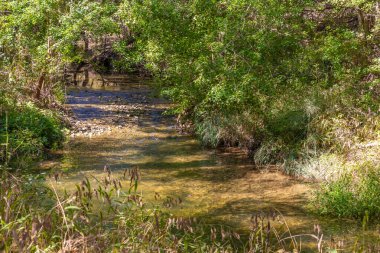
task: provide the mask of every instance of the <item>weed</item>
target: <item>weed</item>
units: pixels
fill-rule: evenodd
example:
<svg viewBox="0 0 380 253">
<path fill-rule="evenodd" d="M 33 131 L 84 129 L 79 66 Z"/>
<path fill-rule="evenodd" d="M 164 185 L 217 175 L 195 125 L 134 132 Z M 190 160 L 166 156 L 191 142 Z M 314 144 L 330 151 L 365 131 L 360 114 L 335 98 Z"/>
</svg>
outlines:
<svg viewBox="0 0 380 253">
<path fill-rule="evenodd" d="M 318 230 L 315 234 L 293 235 L 282 215 L 276 210 L 268 212 L 259 212 L 252 215 L 249 235 L 240 234 L 228 227 L 220 225 L 210 225 L 198 219 L 189 217 L 175 217 L 168 213 L 161 211 L 159 206 L 152 206 L 144 202 L 142 196 L 136 192 L 137 183 L 140 179 L 138 169 L 127 170 L 123 178 L 130 178 L 130 185 L 125 185 L 119 178 L 113 178 L 111 171 L 106 167 L 107 176 L 102 180 L 96 179 L 94 185 L 89 178 L 85 178 L 73 193 L 58 194 L 53 183 L 48 187 L 42 185 L 43 181 L 39 180 L 28 180 L 24 177 L 17 177 L 5 171 L 2 172 L 0 197 L 0 250 L 6 252 L 59 252 L 183 252 L 275 252 L 302 251 L 302 245 L 298 242 L 300 237 L 310 238 L 315 241 L 315 247 L 320 252 L 328 245 L 323 242 L 323 234 Z M 54 179 L 59 181 L 60 174 L 53 174 Z M 283 224 L 276 228 L 274 223 Z"/>
<path fill-rule="evenodd" d="M 316 195 L 315 202 L 320 213 L 342 217 L 352 217 L 361 219 L 366 216 L 368 216 L 372 219 L 379 218 L 380 210 L 380 167 L 368 162 L 344 169 L 341 174 L 341 175 L 322 184 Z"/>
</svg>

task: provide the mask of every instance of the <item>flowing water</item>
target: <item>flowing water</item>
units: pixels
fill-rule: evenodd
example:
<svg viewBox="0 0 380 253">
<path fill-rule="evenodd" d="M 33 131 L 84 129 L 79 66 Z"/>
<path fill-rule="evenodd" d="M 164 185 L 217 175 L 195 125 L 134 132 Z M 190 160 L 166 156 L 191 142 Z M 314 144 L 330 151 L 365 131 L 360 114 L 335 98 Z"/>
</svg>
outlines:
<svg viewBox="0 0 380 253">
<path fill-rule="evenodd" d="M 73 111 L 73 133 L 63 152 L 61 161 L 57 164 L 42 164 L 41 166 L 63 170 L 65 175 L 55 184 L 58 189 L 70 191 L 85 177 L 90 178 L 94 183 L 105 175 L 104 166 L 108 166 L 115 177 L 122 177 L 125 169 L 138 167 L 141 173 L 141 182 L 138 189 L 142 192 L 145 202 L 161 204 L 173 214 L 179 216 L 195 216 L 210 223 L 231 225 L 239 230 L 248 230 L 252 213 L 274 209 L 281 212 L 293 233 L 314 233 L 313 228 L 314 224 L 321 224 L 325 237 L 334 235 L 341 239 L 355 237 L 361 227 L 351 221 L 323 219 L 310 215 L 308 201 L 316 185 L 284 175 L 274 167 L 256 168 L 243 151 L 235 149 L 212 150 L 202 147 L 198 141 L 191 136 L 177 132 L 174 118 L 163 113 L 171 106 L 167 101 L 155 98 L 146 81 L 123 76 L 106 76 L 98 86 L 94 82 L 92 87 L 70 88 L 67 95 L 67 106 Z M 167 201 L 169 197 L 177 201 Z M 371 230 L 370 235 L 376 233 Z"/>
</svg>

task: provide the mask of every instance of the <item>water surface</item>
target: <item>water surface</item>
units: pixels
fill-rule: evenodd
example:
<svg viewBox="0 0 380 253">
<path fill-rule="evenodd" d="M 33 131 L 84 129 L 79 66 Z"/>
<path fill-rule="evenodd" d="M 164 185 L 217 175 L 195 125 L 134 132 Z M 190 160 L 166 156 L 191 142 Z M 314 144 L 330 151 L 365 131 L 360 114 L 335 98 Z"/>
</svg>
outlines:
<svg viewBox="0 0 380 253">
<path fill-rule="evenodd" d="M 112 171 L 113 176 L 121 178 L 125 169 L 139 168 L 142 178 L 139 188 L 146 202 L 163 204 L 168 197 L 181 200 L 180 204 L 172 206 L 163 205 L 177 216 L 196 216 L 207 222 L 230 225 L 239 230 L 249 230 L 251 214 L 272 210 L 281 213 L 294 234 L 301 233 L 313 233 L 313 224 L 321 224 L 325 238 L 332 236 L 341 239 L 353 240 L 360 231 L 360 227 L 354 222 L 319 218 L 310 214 L 308 200 L 316 184 L 293 178 L 285 175 L 275 167 L 256 168 L 243 151 L 236 149 L 213 150 L 202 147 L 196 139 L 188 135 L 182 134 L 176 129 L 175 118 L 163 114 L 171 105 L 166 101 L 153 97 L 152 89 L 143 80 L 122 76 L 105 77 L 106 82 L 99 87 L 69 88 L 67 96 L 67 106 L 72 110 L 74 118 L 74 130 L 68 143 L 65 148 L 62 160 L 58 167 L 67 173 L 55 184 L 58 189 L 71 191 L 86 176 L 96 184 L 95 177 L 100 179 L 105 176 L 104 168 L 106 164 Z M 365 234 L 378 240 L 378 233 L 373 230 Z"/>
</svg>

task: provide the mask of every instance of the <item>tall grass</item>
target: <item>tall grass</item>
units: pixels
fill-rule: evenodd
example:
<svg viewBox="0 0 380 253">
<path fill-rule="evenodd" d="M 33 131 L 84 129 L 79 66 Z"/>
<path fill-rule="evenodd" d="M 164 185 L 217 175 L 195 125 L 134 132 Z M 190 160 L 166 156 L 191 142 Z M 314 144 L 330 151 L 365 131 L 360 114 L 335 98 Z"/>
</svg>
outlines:
<svg viewBox="0 0 380 253">
<path fill-rule="evenodd" d="M 380 169 L 377 165 L 367 162 L 352 167 L 346 168 L 342 171 L 340 175 L 325 182 L 321 186 L 316 195 L 315 202 L 317 208 L 320 213 L 342 217 L 352 217 L 362 219 L 364 217 L 368 217 L 372 219 L 380 218 Z"/>
<path fill-rule="evenodd" d="M 240 234 L 229 227 L 221 225 L 210 225 L 203 221 L 196 218 L 186 217 L 177 217 L 162 211 L 160 207 L 144 202 L 141 194 L 136 191 L 140 178 L 138 170 L 127 170 L 123 178 L 114 178 L 111 171 L 106 168 L 107 176 L 101 180 L 96 179 L 94 184 L 92 179 L 86 178 L 78 185 L 73 193 L 60 194 L 56 191 L 54 179 L 59 181 L 59 174 L 53 175 L 53 179 L 46 181 L 42 178 L 29 180 L 25 177 L 17 177 L 4 171 L 2 173 L 0 193 L 0 251 L 11 252 L 168 252 L 301 252 L 303 248 L 301 238 L 313 240 L 314 250 L 320 252 L 331 247 L 325 241 L 318 225 L 315 230 L 315 234 L 293 235 L 280 213 L 276 211 L 255 213 L 251 217 L 251 228 L 247 234 Z M 126 178 L 130 179 L 128 184 L 124 183 Z M 281 228 L 274 225 L 282 224 Z"/>
</svg>

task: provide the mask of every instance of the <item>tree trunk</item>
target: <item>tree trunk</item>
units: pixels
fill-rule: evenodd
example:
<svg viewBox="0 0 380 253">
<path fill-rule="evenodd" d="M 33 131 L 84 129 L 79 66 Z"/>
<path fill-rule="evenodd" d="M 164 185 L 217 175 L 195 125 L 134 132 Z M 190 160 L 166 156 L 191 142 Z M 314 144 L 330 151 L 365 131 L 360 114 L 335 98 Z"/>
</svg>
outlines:
<svg viewBox="0 0 380 253">
<path fill-rule="evenodd" d="M 359 30 L 360 28 L 363 32 L 365 37 L 367 37 L 368 36 L 370 31 L 369 30 L 369 23 L 364 12 L 360 9 L 358 8 L 357 10 L 358 14 L 359 26 Z"/>
<path fill-rule="evenodd" d="M 36 92 L 35 97 L 38 100 L 42 99 L 41 98 L 41 92 L 42 92 L 45 81 L 45 77 L 46 75 L 44 72 L 39 78 Z"/>
<path fill-rule="evenodd" d="M 88 85 L 89 81 L 89 73 L 88 69 L 85 69 L 84 71 L 84 75 L 85 77 L 83 81 L 82 86 L 85 87 Z"/>
</svg>

